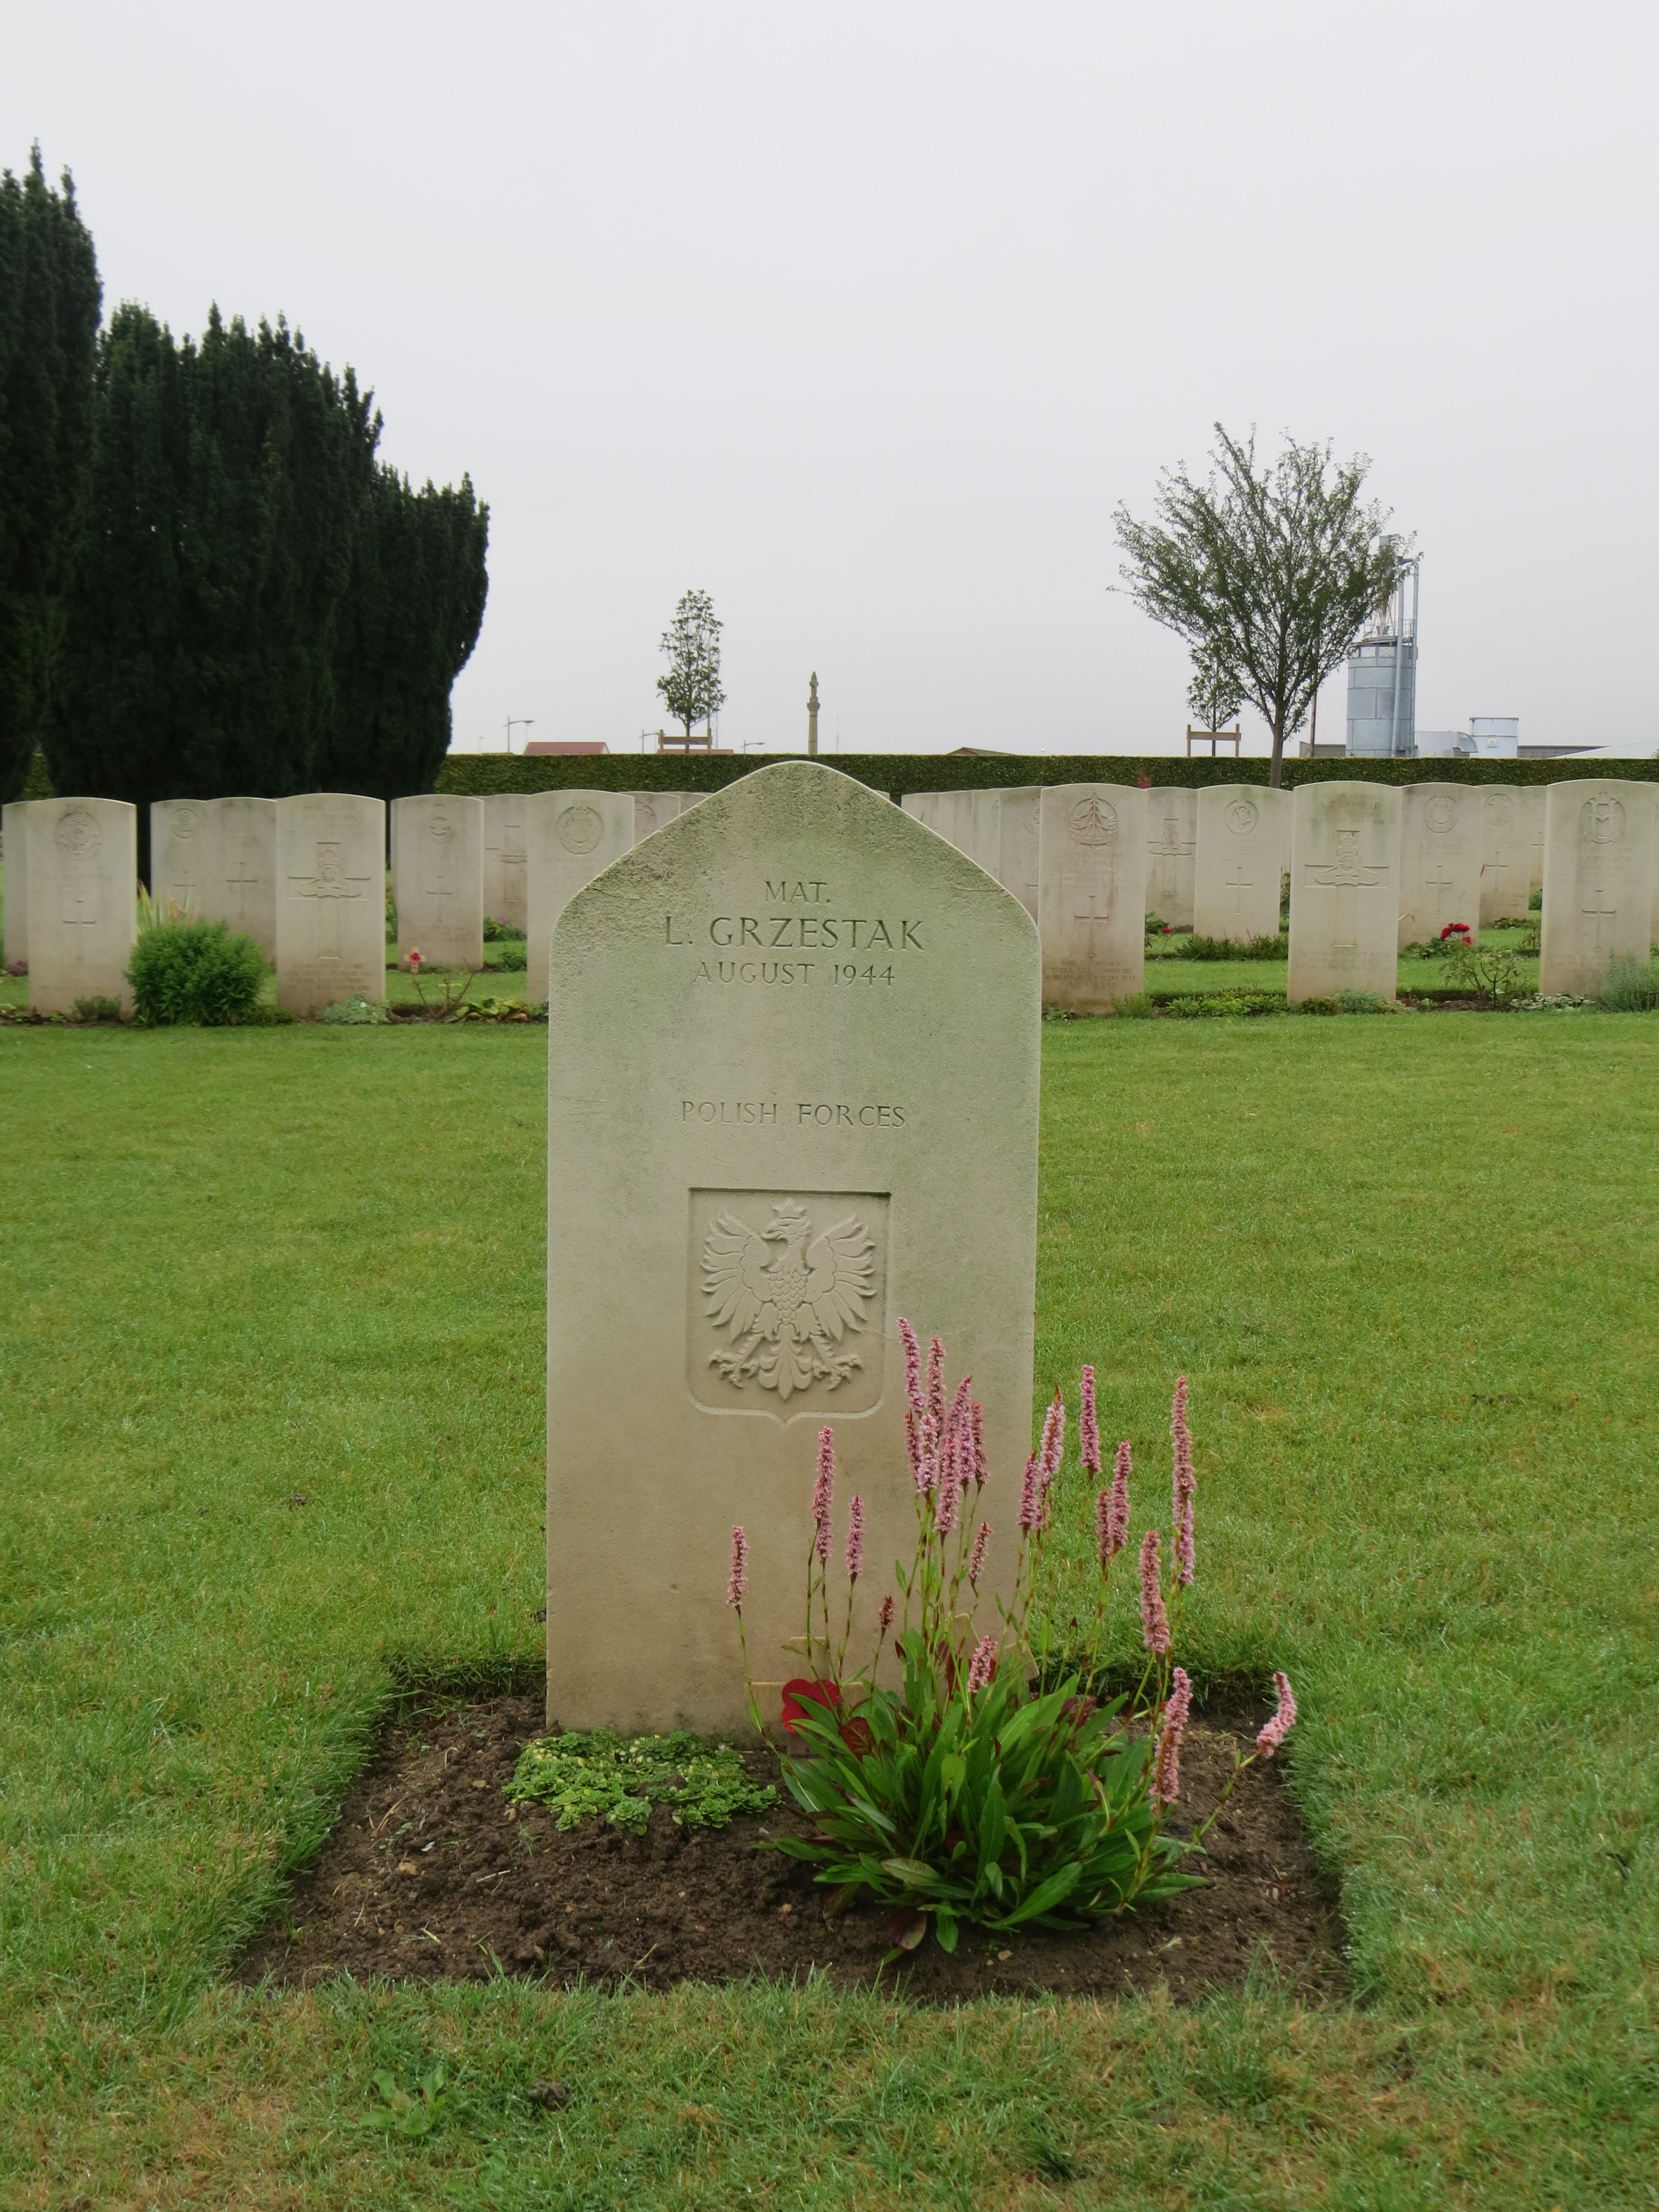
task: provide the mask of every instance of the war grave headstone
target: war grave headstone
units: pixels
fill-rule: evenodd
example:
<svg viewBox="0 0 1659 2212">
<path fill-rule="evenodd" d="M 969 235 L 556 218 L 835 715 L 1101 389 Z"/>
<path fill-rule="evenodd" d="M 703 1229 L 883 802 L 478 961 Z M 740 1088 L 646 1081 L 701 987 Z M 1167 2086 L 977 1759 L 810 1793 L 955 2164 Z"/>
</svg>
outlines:
<svg viewBox="0 0 1659 2212">
<path fill-rule="evenodd" d="M 1194 872 L 1196 852 L 1196 792 L 1190 788 L 1154 787 L 1145 793 L 1146 840 L 1146 915 L 1155 915 L 1176 931 L 1191 930 L 1194 927 Z"/>
<path fill-rule="evenodd" d="M 1038 912 L 1038 872 L 1041 790 L 1039 786 L 1006 787 L 1000 791 L 1000 853 L 997 875 L 1003 886 L 1018 897 L 1036 922 Z"/>
<path fill-rule="evenodd" d="M 1401 808 L 1400 790 L 1367 783 L 1334 781 L 1302 785 L 1294 791 L 1287 999 L 1290 1004 L 1350 990 L 1396 995 Z"/>
<path fill-rule="evenodd" d="M 1139 993 L 1145 982 L 1146 872 L 1147 855 L 1146 793 L 1138 787 L 1106 784 L 1073 784 L 1042 787 L 1040 814 L 1039 908 L 1043 1005 L 1078 1013 L 1109 1014 L 1119 999 Z"/>
<path fill-rule="evenodd" d="M 0 863 L 3 869 L 3 906 L 0 912 L 0 936 L 3 940 L 4 960 L 9 968 L 27 963 L 27 813 L 33 802 L 15 801 L 0 807 Z"/>
<path fill-rule="evenodd" d="M 1587 779 L 1552 784 L 1546 792 L 1545 856 L 1540 988 L 1544 994 L 1595 994 L 1612 960 L 1624 955 L 1649 958 L 1654 902 L 1655 786 L 1636 781 Z"/>
<path fill-rule="evenodd" d="M 986 1418 L 994 1571 L 1013 1560 L 1017 1489 L 1030 1442 L 1039 1046 L 1038 939 L 1019 903 L 959 853 L 864 786 L 820 763 L 800 760 L 759 769 L 702 802 L 572 899 L 554 932 L 549 1045 L 548 1692 L 550 1717 L 574 1728 L 738 1729 L 746 1712 L 734 1624 L 724 1601 L 732 1524 L 749 1536 L 746 1637 L 767 1722 L 775 1723 L 799 1615 L 818 1427 L 835 1428 L 836 1563 L 854 1492 L 864 1508 L 865 1571 L 854 1589 L 854 1649 L 873 1647 L 876 1611 L 915 1544 L 914 1486 L 906 1456 L 901 1315 L 945 1340 L 952 1377 L 969 1372 Z"/>
<path fill-rule="evenodd" d="M 423 966 L 479 969 L 483 968 L 483 858 L 485 803 L 477 798 L 438 793 L 407 797 L 392 801 L 393 893 L 397 914 L 397 951 L 399 968 L 408 968 L 410 952 L 419 951 Z"/>
<path fill-rule="evenodd" d="M 70 1012 L 77 999 L 102 997 L 131 1006 L 131 991 L 124 976 L 137 935 L 137 809 L 126 802 L 93 798 L 32 801 L 26 818 L 27 922 L 27 932 L 30 1004 L 40 1012 Z"/>
<path fill-rule="evenodd" d="M 528 845 L 527 997 L 533 1002 L 547 996 L 550 945 L 554 926 L 571 896 L 632 848 L 634 842 L 634 804 L 630 793 L 565 788 L 532 794 L 528 802 Z"/>
<path fill-rule="evenodd" d="M 1528 908 L 1532 895 L 1542 895 L 1546 806 L 1546 790 L 1534 787 L 1526 793 L 1529 810 L 1525 817 L 1528 825 L 1527 833 L 1530 857 L 1528 874 Z"/>
<path fill-rule="evenodd" d="M 356 995 L 377 1001 L 386 998 L 385 922 L 386 809 L 382 800 L 355 794 L 308 793 L 276 800 L 276 963 L 278 1003 L 296 1016 L 313 1016 L 328 1006 Z"/>
<path fill-rule="evenodd" d="M 234 796 L 211 802 L 216 865 L 208 880 L 204 918 L 224 921 L 232 931 L 251 936 L 274 963 L 276 936 L 276 844 L 277 801 L 268 798 Z"/>
<path fill-rule="evenodd" d="M 1480 789 L 1481 846 L 1479 924 L 1487 928 L 1501 919 L 1525 916 L 1528 908 L 1530 860 L 1525 837 L 1527 824 L 1521 802 L 1528 794 L 1517 787 L 1485 786 Z"/>
<path fill-rule="evenodd" d="M 149 811 L 150 841 L 150 892 L 164 916 L 171 907 L 186 919 L 206 919 L 210 890 L 219 868 L 215 803 L 195 799 L 152 802 Z"/>
<path fill-rule="evenodd" d="M 988 873 L 1000 878 L 1001 855 L 1001 794 L 999 791 L 961 790 L 906 794 L 902 809 L 971 858 Z"/>
<path fill-rule="evenodd" d="M 528 799 L 525 794 L 497 794 L 484 798 L 483 910 L 489 919 L 527 931 Z"/>
<path fill-rule="evenodd" d="M 634 811 L 633 841 L 636 844 L 678 817 L 693 799 L 694 795 L 678 792 L 654 791 L 631 793 Z"/>
<path fill-rule="evenodd" d="M 1266 802 L 1274 796 L 1259 787 L 1235 783 L 1206 786 L 1197 793 L 1193 929 L 1199 935 L 1245 944 L 1256 938 L 1278 936 L 1279 914 L 1281 830 L 1279 810 Z"/>
<path fill-rule="evenodd" d="M 1401 793 L 1401 888 L 1396 948 L 1438 939 L 1447 925 L 1462 922 L 1474 931 L 1479 927 L 1485 824 L 1480 787 L 1434 781 L 1407 786 Z"/>
<path fill-rule="evenodd" d="M 1294 821 L 1293 794 L 1291 790 L 1255 786 L 1255 797 L 1278 825 L 1280 909 L 1281 914 L 1291 869 Z"/>
</svg>

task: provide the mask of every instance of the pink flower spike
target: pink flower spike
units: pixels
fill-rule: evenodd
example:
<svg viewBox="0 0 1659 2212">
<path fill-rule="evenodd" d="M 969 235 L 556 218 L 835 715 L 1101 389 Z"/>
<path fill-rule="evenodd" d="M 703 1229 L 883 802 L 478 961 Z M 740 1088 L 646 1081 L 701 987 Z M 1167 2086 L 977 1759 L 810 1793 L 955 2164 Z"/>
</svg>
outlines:
<svg viewBox="0 0 1659 2212">
<path fill-rule="evenodd" d="M 890 1595 L 884 1598 L 878 1613 L 878 1623 L 879 1633 L 884 1638 L 891 1626 L 895 1613 L 895 1602 L 893 1597 Z"/>
<path fill-rule="evenodd" d="M 988 1523 L 981 1522 L 975 1536 L 969 1563 L 968 1579 L 971 1587 L 976 1589 L 984 1567 L 989 1539 L 993 1532 Z"/>
<path fill-rule="evenodd" d="M 1171 1690 L 1164 1709 L 1164 1718 L 1154 1758 L 1152 1779 L 1149 1794 L 1154 1807 L 1173 1803 L 1178 1798 L 1180 1784 L 1179 1750 L 1191 1704 L 1191 1684 L 1184 1669 L 1178 1666 L 1174 1668 Z"/>
<path fill-rule="evenodd" d="M 957 1526 L 960 1494 L 955 1478 L 954 1469 L 947 1465 L 938 1487 L 933 1527 L 936 1534 L 945 1536 L 953 1533 Z"/>
<path fill-rule="evenodd" d="M 908 1403 L 918 1421 L 925 1409 L 921 1384 L 921 1355 L 919 1344 L 915 1332 L 908 1320 L 901 1316 L 897 1327 L 904 1347 L 905 1366 L 905 1389 Z"/>
<path fill-rule="evenodd" d="M 739 1612 L 746 1589 L 748 1550 L 745 1534 L 741 1526 L 733 1524 L 731 1559 L 726 1600 L 728 1606 Z"/>
<path fill-rule="evenodd" d="M 864 1546 L 863 1513 L 860 1497 L 855 1493 L 851 1500 L 846 1550 L 846 1565 L 849 1580 L 855 1582 L 861 1570 Z"/>
<path fill-rule="evenodd" d="M 833 1497 L 835 1462 L 832 1428 L 826 1426 L 820 1431 L 817 1472 L 812 1500 L 812 1512 L 815 1523 L 815 1545 L 821 1562 L 827 1563 L 831 1540 L 830 1523 Z"/>
<path fill-rule="evenodd" d="M 972 1655 L 968 1680 L 968 1689 L 970 1695 L 981 1692 L 988 1686 L 995 1674 L 996 1648 L 994 1638 L 988 1633 L 982 1637 Z"/>
<path fill-rule="evenodd" d="M 919 1490 L 922 1487 L 921 1478 L 921 1418 L 914 1408 L 907 1408 L 904 1418 L 907 1456 L 914 1479 Z"/>
<path fill-rule="evenodd" d="M 1101 1472 L 1101 1454 L 1096 1399 L 1096 1375 L 1092 1365 L 1085 1364 L 1082 1370 L 1080 1398 L 1079 1446 L 1083 1466 L 1092 1476 L 1098 1477 Z"/>
<path fill-rule="evenodd" d="M 1118 1449 L 1111 1493 L 1111 1505 L 1109 1527 L 1110 1556 L 1115 1556 L 1127 1544 L 1129 1519 L 1129 1477 L 1132 1471 L 1131 1445 L 1127 1440 L 1123 1440 Z"/>
<path fill-rule="evenodd" d="M 1160 1656 L 1166 1655 L 1170 1648 L 1170 1631 L 1160 1585 L 1160 1539 L 1157 1529 L 1148 1528 L 1144 1538 L 1139 1559 L 1140 1596 L 1144 1643 L 1147 1650 Z"/>
<path fill-rule="evenodd" d="M 1097 1494 L 1096 1512 L 1096 1546 L 1098 1562 L 1103 1569 L 1109 1565 L 1115 1553 L 1115 1547 L 1111 1542 L 1112 1504 L 1110 1489 L 1103 1488 Z"/>
<path fill-rule="evenodd" d="M 920 1425 L 916 1478 L 918 1490 L 924 1495 L 931 1494 L 939 1481 L 940 1470 L 939 1440 L 932 1413 L 924 1413 Z"/>
<path fill-rule="evenodd" d="M 1042 1486 L 1046 1489 L 1058 1473 L 1064 1455 L 1065 1410 L 1062 1398 L 1058 1389 L 1046 1415 L 1040 1445 L 1040 1471 Z"/>
<path fill-rule="evenodd" d="M 981 1490 L 988 1476 L 988 1462 L 985 1445 L 982 1407 L 978 1401 L 974 1401 L 971 1409 L 972 1443 L 974 1480 L 976 1490 Z"/>
<path fill-rule="evenodd" d="M 933 1416 L 936 1437 L 942 1437 L 945 1419 L 944 1371 L 945 1349 L 941 1339 L 936 1334 L 931 1339 L 927 1361 L 926 1400 L 927 1409 Z"/>
<path fill-rule="evenodd" d="M 1028 1456 L 1023 1483 L 1018 1520 L 1022 1533 L 1029 1534 L 1036 1528 L 1041 1517 L 1041 1503 L 1037 1454 L 1034 1452 Z"/>
<path fill-rule="evenodd" d="M 963 1432 L 969 1419 L 969 1394 L 971 1377 L 964 1376 L 958 1386 L 951 1404 L 945 1427 L 945 1434 L 954 1443 Z"/>
<path fill-rule="evenodd" d="M 1189 1494 L 1184 1502 L 1174 1542 L 1175 1580 L 1178 1587 L 1190 1587 L 1194 1580 L 1194 1502 Z"/>
<path fill-rule="evenodd" d="M 1256 1739 L 1256 1753 L 1263 1759 L 1272 1758 L 1287 1736 L 1297 1718 L 1297 1709 L 1288 1678 L 1281 1670 L 1273 1678 L 1278 1700 L 1276 1711 L 1260 1731 Z"/>
</svg>

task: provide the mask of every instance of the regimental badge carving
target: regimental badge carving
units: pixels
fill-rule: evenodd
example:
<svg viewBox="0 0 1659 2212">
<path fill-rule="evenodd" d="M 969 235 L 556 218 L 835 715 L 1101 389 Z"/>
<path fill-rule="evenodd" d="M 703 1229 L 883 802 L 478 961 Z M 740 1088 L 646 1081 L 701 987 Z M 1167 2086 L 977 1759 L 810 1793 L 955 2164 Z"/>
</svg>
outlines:
<svg viewBox="0 0 1659 2212">
<path fill-rule="evenodd" d="M 188 806 L 181 806 L 175 809 L 171 817 L 169 827 L 173 836 L 183 839 L 194 838 L 198 833 L 199 817 L 195 809 Z"/>
<path fill-rule="evenodd" d="M 1516 812 L 1514 799 L 1506 793 L 1488 794 L 1485 801 L 1485 815 L 1486 822 L 1496 830 L 1502 832 L 1512 828 Z"/>
<path fill-rule="evenodd" d="M 101 846 L 101 830 L 91 811 L 82 807 L 70 807 L 61 816 L 55 830 L 55 841 L 60 849 L 75 860 L 88 859 L 98 853 Z"/>
<path fill-rule="evenodd" d="M 1358 832 L 1352 830 L 1339 830 L 1336 835 L 1336 851 L 1334 861 L 1322 865 L 1310 862 L 1306 865 L 1308 879 L 1325 888 L 1350 888 L 1373 887 L 1388 873 L 1386 865 L 1370 866 L 1362 860 Z"/>
<path fill-rule="evenodd" d="M 1226 828 L 1236 836 L 1245 836 L 1254 830 L 1259 819 L 1259 811 L 1253 802 L 1240 799 L 1230 803 L 1224 811 L 1224 818 Z"/>
<path fill-rule="evenodd" d="M 1432 834 L 1438 836 L 1448 834 L 1458 827 L 1459 808 L 1457 801 L 1444 795 L 1437 795 L 1425 803 L 1424 810 L 1425 827 Z"/>
<path fill-rule="evenodd" d="M 781 1420 L 824 1409 L 853 1414 L 871 1408 L 880 1396 L 883 1380 L 888 1197 L 881 1194 L 703 1191 L 692 1194 L 688 1367 L 693 1397 L 715 1409 L 769 1413 Z"/>
<path fill-rule="evenodd" d="M 635 834 L 641 838 L 654 831 L 658 825 L 655 805 L 647 798 L 636 797 L 635 800 Z"/>
<path fill-rule="evenodd" d="M 591 805 L 581 804 L 564 810 L 555 820 L 555 833 L 563 848 L 573 854 L 583 855 L 591 852 L 598 846 L 604 833 L 604 823 L 600 813 Z"/>
<path fill-rule="evenodd" d="M 1581 841 L 1594 844 L 1607 844 L 1622 841 L 1626 829 L 1626 812 L 1622 803 L 1615 799 L 1605 796 L 1587 800 L 1581 809 L 1579 818 Z"/>
<path fill-rule="evenodd" d="M 1078 801 L 1070 811 L 1068 825 L 1070 836 L 1074 842 L 1091 847 L 1099 847 L 1115 842 L 1119 834 L 1118 817 L 1115 805 L 1096 795 L 1090 795 Z"/>
<path fill-rule="evenodd" d="M 427 826 L 428 837 L 447 843 L 455 834 L 454 825 L 451 818 L 441 813 L 433 813 L 428 818 Z"/>
</svg>

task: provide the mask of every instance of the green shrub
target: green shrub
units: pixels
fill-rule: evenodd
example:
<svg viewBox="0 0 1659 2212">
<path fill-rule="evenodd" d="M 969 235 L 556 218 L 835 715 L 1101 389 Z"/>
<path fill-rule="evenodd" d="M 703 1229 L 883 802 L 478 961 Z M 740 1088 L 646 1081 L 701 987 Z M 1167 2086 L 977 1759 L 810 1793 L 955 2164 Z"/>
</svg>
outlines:
<svg viewBox="0 0 1659 2212">
<path fill-rule="evenodd" d="M 1634 954 L 1626 954 L 1612 961 L 1599 995 L 1600 1005 L 1607 1011 L 1624 1012 L 1650 1012 L 1659 1008 L 1659 975 L 1650 963 L 1644 963 Z"/>
<path fill-rule="evenodd" d="M 503 939 L 498 942 L 498 956 L 490 964 L 499 971 L 522 972 L 527 969 L 527 944 L 521 939 Z"/>
<path fill-rule="evenodd" d="M 191 1024 L 218 1026 L 246 1022 L 257 1007 L 266 970 L 263 954 L 252 937 L 232 933 L 225 923 L 173 920 L 155 922 L 139 934 L 126 973 L 133 988 L 136 1021 L 144 1026 Z"/>
<path fill-rule="evenodd" d="M 523 941 L 526 935 L 526 931 L 503 920 L 497 920 L 486 916 L 482 926 L 484 942 L 503 942 Z"/>
<path fill-rule="evenodd" d="M 119 1000 L 101 995 L 77 998 L 73 1003 L 73 1021 L 83 1024 L 119 1024 L 122 1018 Z"/>
<path fill-rule="evenodd" d="M 1245 942 L 1195 935 L 1189 937 L 1179 957 L 1200 961 L 1266 960 L 1287 958 L 1287 936 L 1281 934 L 1255 937 Z"/>
</svg>

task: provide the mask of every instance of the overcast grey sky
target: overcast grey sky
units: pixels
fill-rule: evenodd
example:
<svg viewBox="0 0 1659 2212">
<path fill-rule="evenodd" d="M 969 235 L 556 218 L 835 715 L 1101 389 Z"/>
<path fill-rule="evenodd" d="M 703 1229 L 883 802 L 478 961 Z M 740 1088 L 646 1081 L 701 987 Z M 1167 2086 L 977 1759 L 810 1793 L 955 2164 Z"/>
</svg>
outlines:
<svg viewBox="0 0 1659 2212">
<path fill-rule="evenodd" d="M 382 452 L 417 478 L 471 476 L 492 509 L 489 600 L 479 646 L 455 689 L 456 745 L 501 744 L 507 716 L 534 716 L 534 736 L 632 744 L 659 723 L 657 638 L 688 583 L 708 588 L 726 625 L 725 744 L 803 744 L 807 672 L 819 672 L 825 749 L 1180 750 L 1186 654 L 1118 596 L 1112 507 L 1148 508 L 1161 463 L 1204 460 L 1215 417 L 1371 453 L 1374 489 L 1424 550 L 1419 726 L 1518 713 L 1523 740 L 1659 745 L 1659 707 L 1645 668 L 1655 599 L 1654 112 L 1659 14 L 1650 6 L 363 6 L 54 5 L 9 17 L 0 79 L 0 162 L 70 166 L 98 247 L 106 305 L 137 297 L 179 330 L 199 331 L 210 301 L 251 318 L 283 310 L 325 357 L 372 382 L 387 420 Z M 1322 736 L 1341 722 L 1341 678 L 1322 698 Z"/>
</svg>

